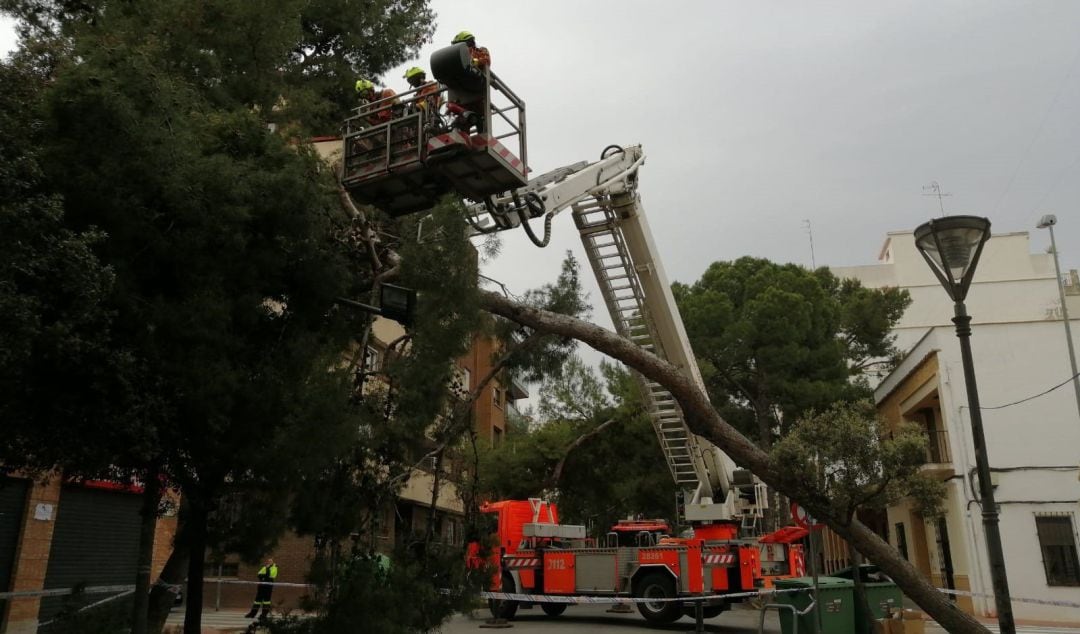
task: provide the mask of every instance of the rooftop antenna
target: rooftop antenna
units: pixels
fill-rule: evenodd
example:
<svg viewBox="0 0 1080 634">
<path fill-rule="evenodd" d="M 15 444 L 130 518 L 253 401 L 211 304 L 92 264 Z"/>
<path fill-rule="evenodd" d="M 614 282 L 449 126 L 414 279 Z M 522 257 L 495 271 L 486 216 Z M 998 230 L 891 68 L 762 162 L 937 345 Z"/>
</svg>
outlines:
<svg viewBox="0 0 1080 634">
<path fill-rule="evenodd" d="M 928 185 L 922 186 L 923 196 L 933 196 L 938 198 L 940 211 L 942 216 L 945 216 L 943 205 L 943 197 L 949 197 L 953 195 L 950 193 L 943 193 L 940 184 L 935 180 Z"/>
<path fill-rule="evenodd" d="M 808 219 L 803 219 L 803 225 L 808 235 L 811 257 L 812 265 L 812 269 L 816 269 L 816 262 L 814 250 L 814 245 L 813 241 L 811 221 Z"/>
</svg>

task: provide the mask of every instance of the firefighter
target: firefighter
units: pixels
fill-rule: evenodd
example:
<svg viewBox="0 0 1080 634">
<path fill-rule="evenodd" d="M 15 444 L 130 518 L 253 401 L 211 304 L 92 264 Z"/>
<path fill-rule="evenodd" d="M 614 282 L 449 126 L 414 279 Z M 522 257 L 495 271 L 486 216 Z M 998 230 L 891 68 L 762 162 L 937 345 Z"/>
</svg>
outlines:
<svg viewBox="0 0 1080 634">
<path fill-rule="evenodd" d="M 406 72 L 404 77 L 412 88 L 417 89 L 414 105 L 417 109 L 425 110 L 429 114 L 437 113 L 438 109 L 441 105 L 441 98 L 439 94 L 439 86 L 437 82 L 427 80 L 425 71 L 418 67 L 411 67 Z"/>
<path fill-rule="evenodd" d="M 472 61 L 473 67 L 480 71 L 489 67 L 491 63 L 490 52 L 484 47 L 478 47 L 472 33 L 468 31 L 461 31 L 452 40 L 452 44 L 464 43 L 468 46 Z"/>
<path fill-rule="evenodd" d="M 451 44 L 465 43 L 468 48 L 472 61 L 471 72 L 483 77 L 485 69 L 489 69 L 491 62 L 490 54 L 487 48 L 477 46 L 474 35 L 468 31 L 460 31 L 452 40 Z M 459 104 L 464 111 L 458 117 L 455 126 L 466 132 L 475 125 L 478 133 L 485 133 L 486 123 L 482 114 L 484 104 L 482 99 L 473 102 Z"/>
<path fill-rule="evenodd" d="M 385 101 L 380 108 L 368 116 L 368 122 L 372 125 L 377 125 L 390 121 L 394 116 L 393 111 L 398 102 L 395 91 L 389 88 L 377 89 L 372 81 L 365 79 L 358 79 L 355 85 L 355 90 L 363 105 Z"/>
<path fill-rule="evenodd" d="M 272 583 L 275 581 L 278 575 L 278 568 L 273 559 L 268 557 L 265 561 L 264 565 L 260 568 L 257 574 L 259 582 L 254 600 L 251 608 L 244 618 L 254 618 L 261 608 L 260 620 L 264 620 L 268 618 L 271 607 L 271 596 L 273 589 Z"/>
</svg>

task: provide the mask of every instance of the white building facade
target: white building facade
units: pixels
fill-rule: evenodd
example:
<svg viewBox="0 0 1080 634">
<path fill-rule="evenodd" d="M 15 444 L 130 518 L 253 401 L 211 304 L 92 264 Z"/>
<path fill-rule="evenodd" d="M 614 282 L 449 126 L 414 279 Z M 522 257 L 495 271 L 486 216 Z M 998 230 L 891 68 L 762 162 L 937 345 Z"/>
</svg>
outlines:
<svg viewBox="0 0 1080 634">
<path fill-rule="evenodd" d="M 1074 392 L 1052 255 L 1031 253 L 1028 233 L 996 234 L 986 245 L 966 301 L 973 327 L 972 346 L 1010 588 L 1014 597 L 1080 602 L 1080 564 L 1077 559 L 1080 519 L 1080 417 Z M 837 276 L 857 279 L 871 287 L 900 287 L 910 291 L 913 302 L 895 330 L 898 348 L 906 354 L 897 368 L 881 380 L 874 393 L 880 414 L 893 425 L 905 420 L 922 425 L 930 438 L 925 472 L 945 481 L 948 493 L 943 519 L 924 518 L 906 502 L 888 509 L 888 540 L 938 586 L 991 596 L 992 590 L 976 477 L 969 411 L 959 347 L 952 322 L 953 304 L 915 248 L 912 233 L 889 233 L 876 265 L 832 269 Z M 1016 618 L 1080 622 L 1080 609 L 1018 602 L 1013 605 Z M 960 607 L 987 617 L 995 613 L 992 597 L 959 597 Z M 1080 295 L 1068 296 L 1070 317 L 1080 316 Z M 1080 321 L 1072 320 L 1074 340 L 1080 333 Z"/>
</svg>

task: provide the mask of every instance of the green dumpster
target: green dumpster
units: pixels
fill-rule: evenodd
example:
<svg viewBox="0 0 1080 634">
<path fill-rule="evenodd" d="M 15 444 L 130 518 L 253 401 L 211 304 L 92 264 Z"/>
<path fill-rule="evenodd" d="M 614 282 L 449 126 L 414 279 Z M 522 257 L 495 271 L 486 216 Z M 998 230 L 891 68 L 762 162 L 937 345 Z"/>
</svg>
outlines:
<svg viewBox="0 0 1080 634">
<path fill-rule="evenodd" d="M 869 619 L 864 613 L 863 607 L 857 600 L 855 607 L 857 630 L 860 634 L 869 634 L 872 630 L 871 621 L 888 617 L 893 611 L 903 609 L 903 595 L 898 586 L 876 566 L 869 564 L 863 564 L 860 568 L 860 574 L 867 598 L 867 602 L 871 615 Z M 854 567 L 849 567 L 833 573 L 833 576 L 853 580 Z"/>
<path fill-rule="evenodd" d="M 853 582 L 848 579 L 822 576 L 818 578 L 819 591 L 817 608 L 820 612 L 822 628 L 818 629 L 818 618 L 814 609 L 795 617 L 790 610 L 784 609 L 779 611 L 782 634 L 795 634 L 795 618 L 797 618 L 797 634 L 856 634 L 853 592 Z M 801 592 L 781 592 L 775 595 L 775 603 L 792 606 L 801 613 L 813 602 L 813 590 L 814 584 L 811 576 L 776 580 L 774 585 L 777 590 L 805 589 Z"/>
</svg>

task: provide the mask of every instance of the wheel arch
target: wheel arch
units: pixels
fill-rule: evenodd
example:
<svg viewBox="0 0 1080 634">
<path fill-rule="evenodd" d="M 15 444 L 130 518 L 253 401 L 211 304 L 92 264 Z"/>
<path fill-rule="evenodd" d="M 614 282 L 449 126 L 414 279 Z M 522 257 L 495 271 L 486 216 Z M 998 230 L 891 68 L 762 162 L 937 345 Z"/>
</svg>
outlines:
<svg viewBox="0 0 1080 634">
<path fill-rule="evenodd" d="M 664 564 L 651 564 L 638 567 L 631 576 L 631 588 L 633 593 L 636 594 L 640 580 L 647 576 L 657 573 L 663 574 L 672 581 L 676 595 L 679 594 L 680 585 L 679 578 L 670 567 Z"/>
</svg>

